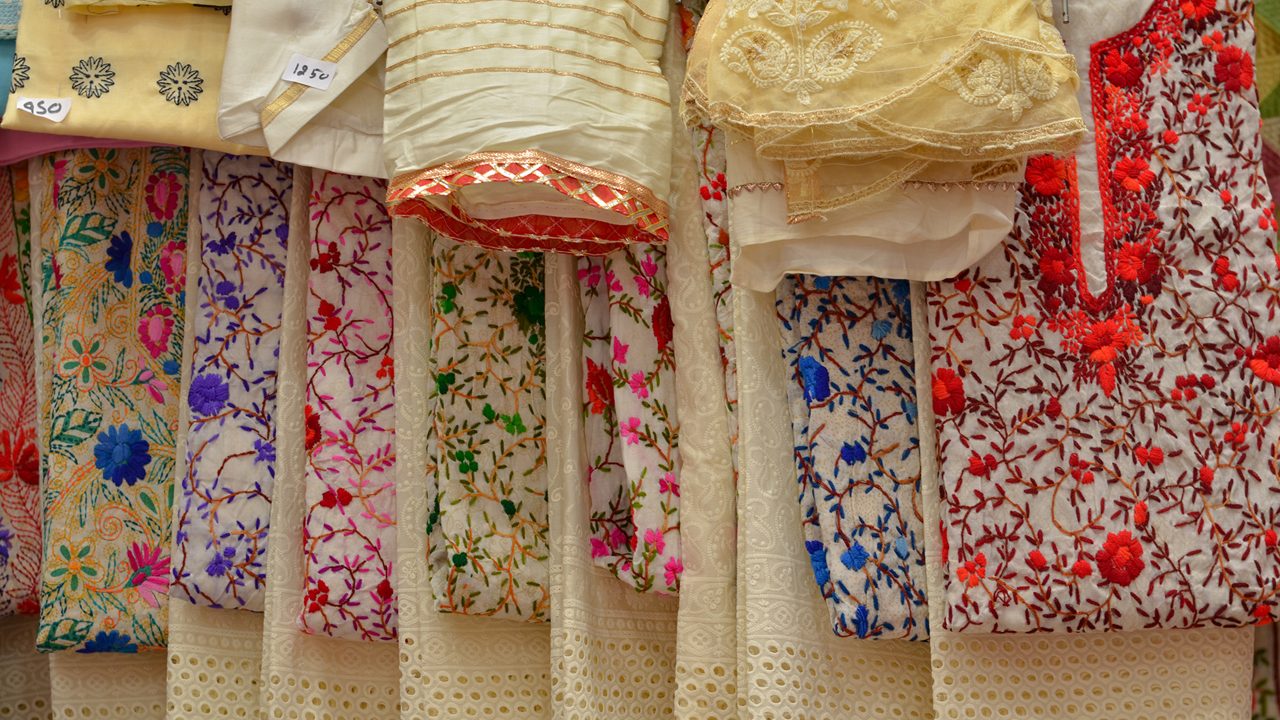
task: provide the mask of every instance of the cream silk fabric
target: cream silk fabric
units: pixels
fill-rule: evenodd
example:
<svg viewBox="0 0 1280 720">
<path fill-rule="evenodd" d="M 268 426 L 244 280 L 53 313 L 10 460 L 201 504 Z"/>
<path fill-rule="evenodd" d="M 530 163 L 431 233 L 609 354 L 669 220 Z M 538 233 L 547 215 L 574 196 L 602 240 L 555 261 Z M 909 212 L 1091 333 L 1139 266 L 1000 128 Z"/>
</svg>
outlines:
<svg viewBox="0 0 1280 720">
<path fill-rule="evenodd" d="M 795 222 L 865 199 L 912 179 L 949 183 L 988 180 L 1008 171 L 1007 164 L 1031 153 L 1070 149 L 1084 128 L 1073 93 L 1076 77 L 1071 59 L 1050 22 L 1048 1 L 982 2 L 978 0 L 876 0 L 858 4 L 800 0 L 723 0 L 709 5 L 691 52 L 685 95 L 691 116 L 705 118 L 751 141 L 762 157 L 785 161 L 788 220 Z"/>
<path fill-rule="evenodd" d="M 223 57 L 230 19 L 219 9 L 183 5 L 142 8 L 113 14 L 89 16 L 63 12 L 38 0 L 26 0 L 21 17 L 13 86 L 4 115 L 4 129 L 55 134 L 113 138 L 263 155 L 265 150 L 221 140 L 216 127 L 217 94 L 222 82 Z M 69 113 L 60 123 L 17 110 L 17 98 L 61 98 L 70 102 Z"/>
<path fill-rule="evenodd" d="M 757 157 L 748 141 L 731 142 L 727 150 L 727 178 L 734 251 L 731 273 L 734 284 L 757 291 L 770 291 L 788 273 L 841 276 L 865 274 L 891 278 L 944 279 L 973 264 L 1004 240 L 1013 224 L 1016 195 L 1014 182 L 994 181 L 961 185 L 915 182 L 827 213 L 824 218 L 787 223 L 782 162 Z M 1019 173 L 1008 174 L 1013 181 Z"/>
<path fill-rule="evenodd" d="M 381 151 L 382 129 L 383 54 L 386 48 L 386 30 L 374 4 L 361 0 L 319 3 L 238 0 L 231 21 L 217 111 L 217 129 L 226 141 L 267 147 L 275 160 L 355 175 L 385 177 Z M 335 63 L 338 68 L 328 89 L 322 90 L 281 80 L 285 67 L 294 54 Z"/>
<path fill-rule="evenodd" d="M 662 242 L 666 237 L 670 110 L 667 81 L 659 71 L 668 14 L 668 4 L 660 0 L 610 0 L 592 3 L 547 3 L 512 0 L 489 2 L 398 0 L 385 4 L 388 35 L 385 159 L 392 182 L 390 201 L 394 213 L 418 217 L 449 237 L 493 247 L 513 249 L 554 249 L 600 255 L 628 242 Z"/>
</svg>

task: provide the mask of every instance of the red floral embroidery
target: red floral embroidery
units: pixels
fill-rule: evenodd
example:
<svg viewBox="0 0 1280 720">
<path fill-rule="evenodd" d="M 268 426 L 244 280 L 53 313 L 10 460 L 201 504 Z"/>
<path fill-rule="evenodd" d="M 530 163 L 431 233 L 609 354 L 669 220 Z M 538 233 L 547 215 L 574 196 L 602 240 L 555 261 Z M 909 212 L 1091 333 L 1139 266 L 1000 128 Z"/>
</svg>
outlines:
<svg viewBox="0 0 1280 720">
<path fill-rule="evenodd" d="M 1100 575 L 1111 583 L 1122 586 L 1127 586 L 1144 570 L 1145 564 L 1141 558 L 1143 553 L 1142 545 L 1127 530 L 1116 534 L 1108 534 L 1102 550 L 1097 553 L 1096 558 L 1097 567 Z"/>
<path fill-rule="evenodd" d="M 1268 489 L 1280 433 L 1280 303 L 1280 271 L 1272 235 L 1273 202 L 1261 169 L 1253 59 L 1252 3 L 1242 0 L 1157 0 L 1135 29 L 1092 46 L 1091 79 L 1103 236 L 1081 231 L 1081 192 L 1073 158 L 1029 160 L 1014 229 L 1005 245 L 959 277 L 929 286 L 933 407 L 937 416 L 946 586 L 944 625 L 950 631 L 998 632 L 1087 631 L 1246 625 L 1269 621 L 1280 576 L 1280 498 Z"/>
</svg>

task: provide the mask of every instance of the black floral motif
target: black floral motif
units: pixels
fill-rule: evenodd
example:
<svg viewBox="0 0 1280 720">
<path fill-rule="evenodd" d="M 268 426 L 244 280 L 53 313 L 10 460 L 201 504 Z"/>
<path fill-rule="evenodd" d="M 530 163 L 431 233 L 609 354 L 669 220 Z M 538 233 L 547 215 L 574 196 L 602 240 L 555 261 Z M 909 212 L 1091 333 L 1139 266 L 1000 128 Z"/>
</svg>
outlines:
<svg viewBox="0 0 1280 720">
<path fill-rule="evenodd" d="M 157 83 L 160 94 L 168 101 L 178 106 L 185 107 L 197 101 L 203 90 L 203 80 L 198 71 L 191 65 L 181 62 L 177 62 L 167 66 L 160 74 Z"/>
<path fill-rule="evenodd" d="M 14 55 L 13 62 L 10 92 L 13 93 L 24 87 L 29 78 L 30 68 L 24 56 L 20 56 Z"/>
<path fill-rule="evenodd" d="M 97 98 L 106 94 L 114 84 L 115 73 L 110 63 L 106 62 L 102 57 L 92 56 L 81 60 L 73 69 L 70 75 L 72 87 L 78 95 L 87 98 Z"/>
<path fill-rule="evenodd" d="M 56 9 L 62 8 L 65 4 L 65 0 L 44 0 L 44 4 Z"/>
</svg>

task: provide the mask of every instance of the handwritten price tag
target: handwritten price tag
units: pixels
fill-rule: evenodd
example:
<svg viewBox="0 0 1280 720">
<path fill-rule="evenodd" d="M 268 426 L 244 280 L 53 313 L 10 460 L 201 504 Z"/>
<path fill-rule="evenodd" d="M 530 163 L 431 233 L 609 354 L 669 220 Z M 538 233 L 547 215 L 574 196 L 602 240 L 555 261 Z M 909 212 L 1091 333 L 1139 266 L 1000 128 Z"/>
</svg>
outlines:
<svg viewBox="0 0 1280 720">
<path fill-rule="evenodd" d="M 60 123 L 66 118 L 70 108 L 70 99 L 62 98 L 34 98 L 19 96 L 16 100 L 17 107 L 21 110 L 36 116 Z"/>
<path fill-rule="evenodd" d="M 318 60 L 300 54 L 294 53 L 286 65 L 282 79 L 286 81 L 305 85 L 320 90 L 328 90 L 337 72 L 337 67 L 335 63 Z"/>
</svg>

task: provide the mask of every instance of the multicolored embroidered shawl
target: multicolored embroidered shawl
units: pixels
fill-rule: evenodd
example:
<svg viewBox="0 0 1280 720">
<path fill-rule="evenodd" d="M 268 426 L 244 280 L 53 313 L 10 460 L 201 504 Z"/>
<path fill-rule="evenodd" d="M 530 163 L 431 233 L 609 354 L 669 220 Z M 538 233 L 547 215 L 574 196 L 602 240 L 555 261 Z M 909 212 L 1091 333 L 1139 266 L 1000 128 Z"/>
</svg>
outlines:
<svg viewBox="0 0 1280 720">
<path fill-rule="evenodd" d="M 428 525 L 431 584 L 439 611 L 543 622 L 549 621 L 550 602 L 545 414 L 545 344 L 543 255 L 490 251 L 438 237 L 433 248 L 434 294 L 432 347 L 434 384 L 431 463 L 435 471 Z"/>
<path fill-rule="evenodd" d="M 170 560 L 171 516 L 184 303 L 189 154 L 173 147 L 122 150 L 79 150 L 43 157 L 41 171 L 31 179 L 43 199 L 39 204 L 43 263 L 41 328 L 43 333 L 41 443 L 47 465 L 44 499 L 44 556 L 38 648 L 44 651 L 128 652 L 165 646 Z"/>
<path fill-rule="evenodd" d="M 584 411 L 591 506 L 591 557 L 640 590 L 677 593 L 683 566 L 680 554 L 678 424 L 675 399 L 675 368 L 671 308 L 667 295 L 665 248 L 647 247 L 622 250 L 601 258 L 581 257 L 578 272 L 584 316 Z"/>
<path fill-rule="evenodd" d="M 958 277 L 929 287 L 934 408 L 937 413 L 947 585 L 946 628 L 955 631 L 1089 631 L 1243 625 L 1272 618 L 1280 572 L 1274 468 L 1280 460 L 1280 327 L 1274 208 L 1260 166 L 1257 99 L 1253 86 L 1251 3 L 1246 0 L 1183 3 L 1157 0 L 1133 29 L 1093 45 L 1090 76 L 1104 225 L 1101 239 L 1082 234 L 1079 206 L 1084 192 L 1073 158 L 1035 157 L 1028 164 L 1016 227 L 1004 247 Z"/>
<path fill-rule="evenodd" d="M 275 476 L 277 363 L 279 354 L 289 197 L 292 189 L 292 168 L 264 158 L 226 155 L 207 150 L 204 154 L 197 205 L 202 238 L 195 288 L 200 310 L 190 321 L 194 341 L 188 398 L 189 424 L 186 440 L 187 468 L 183 479 L 174 555 L 174 592 L 197 604 L 260 611 L 263 607 L 271 494 Z"/>
<path fill-rule="evenodd" d="M 778 305 L 791 381 L 788 385 L 806 550 L 837 635 L 862 638 L 924 640 L 928 635 L 920 482 L 910 305 L 908 282 L 875 279 L 791 276 L 780 287 Z"/>
<path fill-rule="evenodd" d="M 25 165 L 0 171 L 0 615 L 37 612 L 41 549 L 41 524 L 39 500 L 39 461 L 36 443 L 35 342 L 29 290 L 30 256 L 29 202 Z"/>
<path fill-rule="evenodd" d="M 306 399 L 307 507 L 303 531 L 305 595 L 299 626 L 306 632 L 360 640 L 394 640 L 398 634 L 393 568 L 395 554 L 394 421 L 391 290 L 391 223 L 384 204 L 385 181 L 330 173 L 315 173 L 309 204 L 312 237 L 308 300 L 308 365 Z"/>
</svg>

